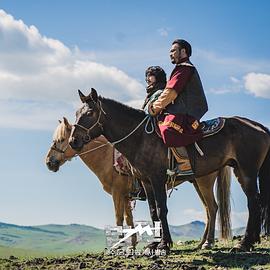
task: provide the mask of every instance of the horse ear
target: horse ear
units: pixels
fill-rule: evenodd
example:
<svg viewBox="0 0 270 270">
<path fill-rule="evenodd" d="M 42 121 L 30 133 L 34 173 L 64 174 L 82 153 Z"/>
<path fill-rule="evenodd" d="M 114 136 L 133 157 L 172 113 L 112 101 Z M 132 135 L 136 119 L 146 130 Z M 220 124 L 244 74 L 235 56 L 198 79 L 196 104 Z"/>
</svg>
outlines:
<svg viewBox="0 0 270 270">
<path fill-rule="evenodd" d="M 97 102 L 98 98 L 98 96 L 97 91 L 93 88 L 91 88 L 91 93 L 90 94 L 93 100 L 93 101 Z"/>
<path fill-rule="evenodd" d="M 70 125 L 68 121 L 64 116 L 63 119 L 64 123 L 68 128 Z"/>
<path fill-rule="evenodd" d="M 78 91 L 80 98 L 83 104 L 84 103 L 85 103 L 86 100 L 84 99 L 86 98 L 84 94 L 78 89 Z"/>
</svg>

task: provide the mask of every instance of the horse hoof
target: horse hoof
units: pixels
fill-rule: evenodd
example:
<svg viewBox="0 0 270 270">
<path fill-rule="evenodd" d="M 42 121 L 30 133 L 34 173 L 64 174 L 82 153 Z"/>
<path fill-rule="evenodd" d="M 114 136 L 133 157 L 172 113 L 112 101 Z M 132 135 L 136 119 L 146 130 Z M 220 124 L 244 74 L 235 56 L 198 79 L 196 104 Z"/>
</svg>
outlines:
<svg viewBox="0 0 270 270">
<path fill-rule="evenodd" d="M 148 248 L 145 248 L 142 254 L 143 255 L 148 257 L 152 256 L 155 252 L 155 249 L 153 249 L 146 247 Z"/>
<path fill-rule="evenodd" d="M 162 255 L 160 256 L 165 256 L 169 254 L 170 253 L 170 249 L 168 245 L 166 243 L 162 243 L 161 241 L 157 247 L 156 251 L 156 255 L 158 256 Z"/>
<path fill-rule="evenodd" d="M 207 241 L 201 246 L 202 251 L 203 250 L 209 250 L 213 248 L 213 244 Z"/>
<path fill-rule="evenodd" d="M 230 253 L 244 252 L 248 252 L 252 250 L 252 246 L 248 246 L 242 243 L 239 243 L 235 245 L 230 251 Z"/>
<path fill-rule="evenodd" d="M 159 243 L 155 242 L 154 242 L 152 243 L 151 243 L 145 247 L 144 252 L 143 250 L 143 255 L 146 256 L 150 257 L 151 256 L 155 255 L 155 252 Z"/>
</svg>

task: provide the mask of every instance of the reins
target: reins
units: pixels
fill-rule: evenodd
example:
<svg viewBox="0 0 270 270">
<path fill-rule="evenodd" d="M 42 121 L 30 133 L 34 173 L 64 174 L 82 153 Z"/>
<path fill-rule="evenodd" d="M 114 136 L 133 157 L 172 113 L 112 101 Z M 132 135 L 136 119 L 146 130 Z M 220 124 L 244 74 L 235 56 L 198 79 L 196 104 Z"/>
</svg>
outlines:
<svg viewBox="0 0 270 270">
<path fill-rule="evenodd" d="M 150 115 L 146 115 L 144 119 L 128 134 L 122 138 L 116 141 L 112 142 L 108 142 L 97 147 L 96 148 L 85 151 L 82 153 L 74 155 L 74 157 L 76 156 L 80 156 L 94 151 L 105 146 L 109 144 L 113 146 L 114 146 L 119 143 L 125 140 L 129 137 L 134 133 L 135 133 L 138 128 L 148 119 L 145 130 L 148 135 L 154 131 L 153 129 L 150 133 L 149 130 L 147 133 L 147 126 L 149 122 L 149 118 L 151 118 L 151 116 Z M 85 130 L 89 130 L 87 129 L 85 128 Z M 100 117 L 99 118 L 100 120 Z"/>
<path fill-rule="evenodd" d="M 132 131 L 122 138 L 113 142 L 108 142 L 97 147 L 74 155 L 74 157 L 79 156 L 85 155 L 86 154 L 97 150 L 109 144 L 113 146 L 122 142 L 125 140 L 138 130 L 141 125 L 146 121 L 147 121 L 145 127 L 145 131 L 148 135 L 154 132 L 154 127 L 152 117 L 151 115 L 146 115 L 145 117 Z M 99 100 L 98 104 L 100 109 L 97 121 L 91 126 L 92 127 L 87 128 L 79 124 L 75 124 L 72 126 L 77 127 L 78 127 L 82 129 L 86 132 L 86 136 L 85 140 L 91 140 L 89 133 L 94 127 L 98 125 L 98 127 L 103 131 L 103 127 L 101 123 L 100 124 L 100 120 L 102 113 L 106 116 L 106 113 L 102 107 L 102 104 L 100 100 Z M 148 127 L 148 126 L 150 125 L 150 131 Z"/>
<path fill-rule="evenodd" d="M 128 134 L 122 138 L 116 141 L 111 143 L 113 146 L 123 141 L 133 134 L 146 120 L 152 117 L 153 116 L 147 115 L 146 115 L 144 119 Z M 152 130 L 151 134 L 153 132 Z M 148 134 L 150 134 L 149 132 Z"/>
</svg>

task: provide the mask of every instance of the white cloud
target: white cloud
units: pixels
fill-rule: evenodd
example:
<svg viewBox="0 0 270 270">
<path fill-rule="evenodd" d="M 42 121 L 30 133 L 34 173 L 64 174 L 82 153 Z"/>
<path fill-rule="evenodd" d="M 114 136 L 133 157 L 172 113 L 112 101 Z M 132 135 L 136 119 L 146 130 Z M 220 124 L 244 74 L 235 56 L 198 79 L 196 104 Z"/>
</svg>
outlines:
<svg viewBox="0 0 270 270">
<path fill-rule="evenodd" d="M 169 28 L 160 28 L 157 30 L 160 35 L 160 36 L 167 37 L 170 30 Z"/>
<path fill-rule="evenodd" d="M 243 79 L 244 79 L 245 87 L 249 92 L 258 97 L 269 98 L 270 98 L 270 76 L 269 74 L 257 73 L 252 72 L 245 75 Z"/>
<path fill-rule="evenodd" d="M 188 223 L 193 221 L 197 220 L 201 221 L 206 222 L 206 215 L 205 211 L 201 211 L 196 209 L 190 208 L 188 209 L 184 209 L 181 216 L 181 222 L 177 220 L 176 223 L 174 220 L 174 224 L 176 225 Z M 241 212 L 232 211 L 231 214 L 232 228 L 236 228 L 246 226 L 248 217 L 248 213 L 247 211 Z M 215 227 L 218 228 L 218 226 Z"/>
<path fill-rule="evenodd" d="M 256 59 L 257 60 L 250 59 L 246 59 L 235 57 L 229 57 L 221 55 L 215 52 L 202 49 L 198 48 L 195 48 L 193 57 L 202 63 L 202 65 L 206 64 L 209 69 L 211 69 L 211 73 L 216 72 L 220 73 L 221 71 L 230 74 L 237 74 L 250 72 L 254 71 L 258 72 L 261 70 L 270 70 L 270 65 L 269 61 L 262 60 Z"/>
<path fill-rule="evenodd" d="M 141 109 L 142 105 L 144 102 L 144 100 L 142 99 L 138 99 L 140 100 L 133 100 L 126 103 L 128 105 L 135 108 L 140 109 Z"/>
<path fill-rule="evenodd" d="M 59 102 L 58 103 L 54 102 L 50 103 L 47 102 L 33 101 L 11 100 L 7 101 L 0 100 L 0 115 L 5 117 L 0 117 L 0 127 L 12 128 L 23 129 L 28 129 L 49 130 L 54 128 L 58 124 L 57 120 L 62 118 L 62 116 L 65 116 L 72 121 L 74 120 L 74 110 L 73 106 L 65 103 Z"/>
<path fill-rule="evenodd" d="M 230 80 L 234 83 L 239 83 L 242 81 L 238 79 L 232 76 L 231 75 Z"/>
<path fill-rule="evenodd" d="M 231 76 L 229 79 L 230 79 L 230 83 L 228 85 L 220 86 L 222 87 L 211 88 L 210 87 L 209 92 L 217 94 L 220 94 L 233 93 L 231 92 L 236 93 L 242 90 L 243 88 L 243 84 L 242 80 L 240 80 L 236 78 Z"/>
<path fill-rule="evenodd" d="M 143 85 L 120 70 L 112 66 L 108 66 L 89 60 L 94 58 L 94 55 L 85 54 L 77 48 L 71 50 L 58 40 L 52 39 L 41 35 L 35 26 L 27 26 L 20 20 L 16 20 L 4 11 L 0 9 L 0 83 L 1 117 L 0 126 L 5 127 L 44 128 L 48 128 L 55 119 L 74 110 L 73 105 L 78 100 L 77 89 L 87 92 L 92 87 L 96 88 L 99 94 L 126 102 L 132 102 L 132 100 L 139 100 L 143 92 Z M 37 124 L 39 116 L 45 124 L 41 126 Z"/>
<path fill-rule="evenodd" d="M 204 211 L 200 211 L 195 209 L 189 208 L 191 209 L 185 209 L 184 208 L 183 215 L 185 218 L 186 219 L 190 219 L 190 221 L 192 221 L 197 220 L 206 222 L 206 213 Z"/>
<path fill-rule="evenodd" d="M 196 48 L 194 51 L 194 57 L 195 61 L 199 62 L 199 69 L 201 74 L 207 79 L 211 78 L 210 86 L 214 82 L 215 86 L 211 86 L 207 89 L 209 92 L 217 94 L 234 93 L 247 90 L 256 96 L 269 98 L 270 94 L 270 89 L 269 76 L 265 71 L 270 71 L 270 62 L 259 59 L 245 59 L 241 58 L 224 56 L 214 52 Z M 220 84 L 221 81 L 227 81 L 227 83 Z"/>
</svg>

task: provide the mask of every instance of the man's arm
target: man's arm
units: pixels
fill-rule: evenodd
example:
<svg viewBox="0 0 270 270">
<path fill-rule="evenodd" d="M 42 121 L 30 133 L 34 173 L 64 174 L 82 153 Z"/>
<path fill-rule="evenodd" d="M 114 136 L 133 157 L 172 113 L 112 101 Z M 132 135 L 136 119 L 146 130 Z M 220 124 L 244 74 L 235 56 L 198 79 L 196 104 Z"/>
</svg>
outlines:
<svg viewBox="0 0 270 270">
<path fill-rule="evenodd" d="M 177 92 L 173 89 L 169 88 L 166 88 L 155 102 L 151 103 L 148 109 L 149 113 L 154 116 L 158 114 L 164 109 L 165 109 L 167 105 L 168 105 L 173 101 L 175 100 L 177 96 Z"/>
<path fill-rule="evenodd" d="M 150 105 L 148 109 L 149 113 L 154 116 L 161 112 L 167 106 L 174 101 L 184 88 L 186 84 L 189 80 L 190 79 L 193 72 L 193 67 L 184 65 L 178 67 L 174 70 L 172 75 L 170 79 L 167 83 L 165 90 L 163 92 L 156 101 L 151 104 Z"/>
</svg>

